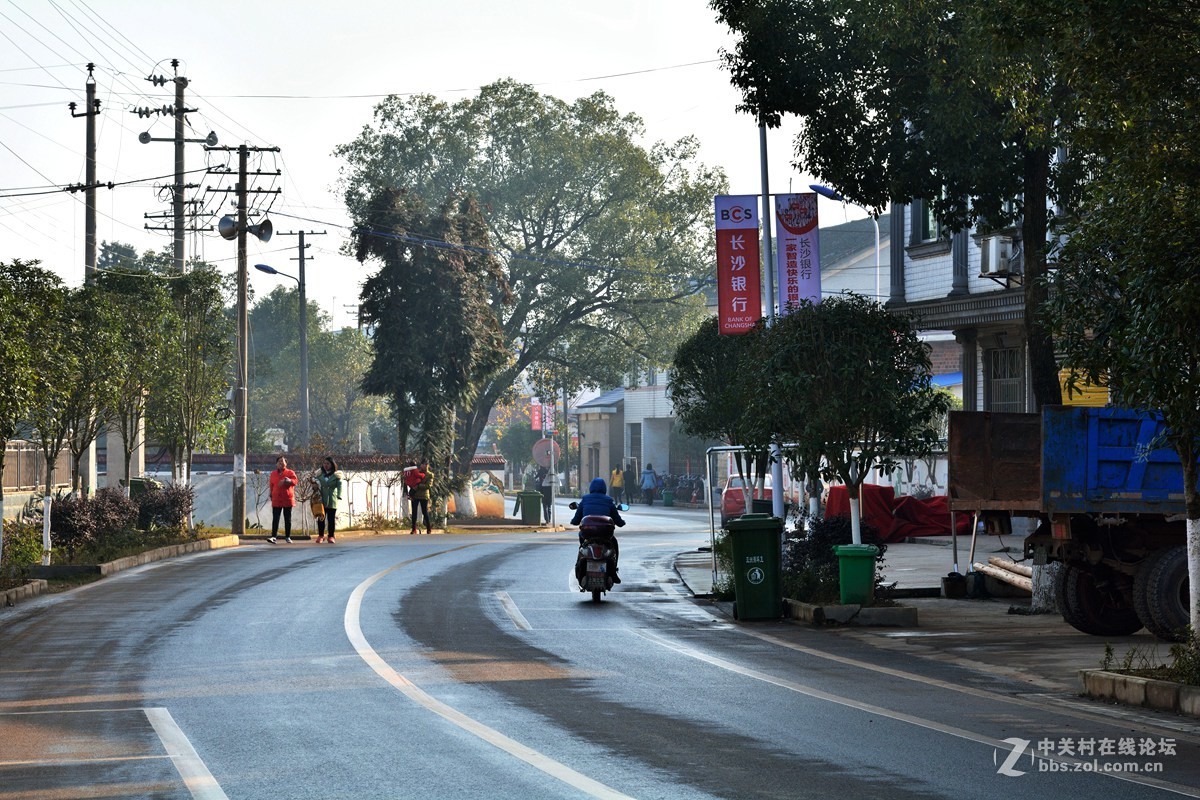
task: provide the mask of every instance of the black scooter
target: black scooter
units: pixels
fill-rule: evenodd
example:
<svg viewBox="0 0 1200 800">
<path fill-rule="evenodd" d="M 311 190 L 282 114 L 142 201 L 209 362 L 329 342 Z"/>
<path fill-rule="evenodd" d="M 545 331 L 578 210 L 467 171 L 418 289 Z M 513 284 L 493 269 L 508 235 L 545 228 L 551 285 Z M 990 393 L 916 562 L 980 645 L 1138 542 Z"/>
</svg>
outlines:
<svg viewBox="0 0 1200 800">
<path fill-rule="evenodd" d="M 611 590 L 616 569 L 616 559 L 617 551 L 614 545 L 615 522 L 609 516 L 589 515 L 582 518 L 579 528 L 580 545 L 578 551 L 575 573 L 581 592 L 591 592 L 593 602 L 600 602 L 604 593 Z M 628 504 L 619 504 L 617 508 L 623 511 L 628 510 Z M 568 505 L 573 510 L 578 508 L 578 503 L 573 502 Z"/>
</svg>

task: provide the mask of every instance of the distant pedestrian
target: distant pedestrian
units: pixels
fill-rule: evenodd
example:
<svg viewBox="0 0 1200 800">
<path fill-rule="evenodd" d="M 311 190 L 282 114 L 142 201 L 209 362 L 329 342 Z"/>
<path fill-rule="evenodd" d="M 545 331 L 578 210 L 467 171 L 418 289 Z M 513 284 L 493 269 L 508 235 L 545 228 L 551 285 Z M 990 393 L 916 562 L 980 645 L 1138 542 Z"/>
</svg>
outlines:
<svg viewBox="0 0 1200 800">
<path fill-rule="evenodd" d="M 271 472 L 269 478 L 269 484 L 272 507 L 272 527 L 271 534 L 267 541 L 273 544 L 277 543 L 277 536 L 281 515 L 284 521 L 285 542 L 292 543 L 290 535 L 292 510 L 295 504 L 294 488 L 298 483 L 296 473 L 287 466 L 286 458 L 281 455 L 276 459 L 276 469 Z"/>
<path fill-rule="evenodd" d="M 335 538 L 337 505 L 342 496 L 343 477 L 339 471 L 336 463 L 332 457 L 326 457 L 317 476 L 316 481 L 320 491 L 320 498 L 324 508 L 324 516 L 317 520 L 318 533 L 317 544 L 325 541 L 326 529 L 328 532 L 328 541 L 331 545 L 336 542 Z"/>
<path fill-rule="evenodd" d="M 538 472 L 537 476 L 538 488 L 542 495 L 543 503 L 543 517 L 544 521 L 549 521 L 551 517 L 551 513 L 553 497 L 553 477 L 547 467 L 541 467 Z"/>
<path fill-rule="evenodd" d="M 624 479 L 624 475 L 619 465 L 615 465 L 612 470 L 609 484 L 610 494 L 616 503 L 620 503 L 623 495 Z"/>
<path fill-rule="evenodd" d="M 431 525 L 429 511 L 429 502 L 434 475 L 426 459 L 422 461 L 417 470 L 411 473 L 415 479 L 415 484 L 411 486 L 409 493 L 412 522 L 412 528 L 409 535 L 417 533 L 418 519 L 418 511 L 422 512 L 424 520 L 426 534 L 431 534 Z"/>
<path fill-rule="evenodd" d="M 632 504 L 637 488 L 637 475 L 633 468 L 632 462 L 627 463 L 623 471 L 623 484 L 627 501 Z"/>
<path fill-rule="evenodd" d="M 656 474 L 653 469 L 652 464 L 647 463 L 641 474 L 639 485 L 643 492 L 645 501 L 648 506 L 652 506 L 655 492 L 657 487 L 658 481 Z"/>
</svg>

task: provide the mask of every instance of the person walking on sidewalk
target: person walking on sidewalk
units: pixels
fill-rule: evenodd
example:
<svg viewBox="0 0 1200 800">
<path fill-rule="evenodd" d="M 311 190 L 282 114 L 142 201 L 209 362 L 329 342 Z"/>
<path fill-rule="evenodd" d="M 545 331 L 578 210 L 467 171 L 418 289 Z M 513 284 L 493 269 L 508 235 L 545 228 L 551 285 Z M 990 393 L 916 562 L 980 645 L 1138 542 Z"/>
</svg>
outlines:
<svg viewBox="0 0 1200 800">
<path fill-rule="evenodd" d="M 276 469 L 271 472 L 269 478 L 269 485 L 272 507 L 272 527 L 271 534 L 267 541 L 273 544 L 277 543 L 277 536 L 281 515 L 284 521 L 285 542 L 292 543 L 290 535 L 292 510 L 295 504 L 294 488 L 298 483 L 296 473 L 287 466 L 286 458 L 281 455 L 276 459 Z"/>
<path fill-rule="evenodd" d="M 634 470 L 632 463 L 627 463 L 622 473 L 626 502 L 630 504 L 634 503 L 634 497 L 637 492 L 637 474 Z"/>
<path fill-rule="evenodd" d="M 434 477 L 427 460 L 422 460 L 417 471 L 409 474 L 417 476 L 417 480 L 411 487 L 409 492 L 412 521 L 412 528 L 409 535 L 417 533 L 418 519 L 418 509 L 423 513 L 426 534 L 431 534 L 431 526 L 428 506 Z"/>
<path fill-rule="evenodd" d="M 655 492 L 657 487 L 657 476 L 653 469 L 652 464 L 647 463 L 640 477 L 640 487 L 644 494 L 644 498 L 648 506 L 652 506 Z"/>
<path fill-rule="evenodd" d="M 621 503 L 624 481 L 624 475 L 619 465 L 615 465 L 611 472 L 611 477 L 609 485 L 610 493 L 615 503 Z"/>
<path fill-rule="evenodd" d="M 324 460 L 316 479 L 320 492 L 321 501 L 324 507 L 324 516 L 317 520 L 318 533 L 317 544 L 325 541 L 326 529 L 328 532 L 328 541 L 331 545 L 336 542 L 335 538 L 337 505 L 342 496 L 343 477 L 339 471 L 336 463 L 332 457 L 327 456 Z"/>
</svg>

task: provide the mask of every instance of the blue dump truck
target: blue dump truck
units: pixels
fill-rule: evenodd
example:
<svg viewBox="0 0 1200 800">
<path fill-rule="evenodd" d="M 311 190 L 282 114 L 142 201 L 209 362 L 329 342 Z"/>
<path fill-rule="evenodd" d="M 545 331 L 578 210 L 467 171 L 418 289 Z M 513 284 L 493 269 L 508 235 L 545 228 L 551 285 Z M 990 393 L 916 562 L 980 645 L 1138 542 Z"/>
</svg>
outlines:
<svg viewBox="0 0 1200 800">
<path fill-rule="evenodd" d="M 1056 588 L 1058 606 L 1065 620 L 1078 630 L 1097 636 L 1129 635 L 1144 627 L 1160 639 L 1178 641 L 1190 620 L 1183 473 L 1176 453 L 1162 443 L 1163 422 L 1156 416 L 1127 409 L 1054 406 L 1035 414 L 980 412 L 951 412 L 948 449 L 948 494 L 952 512 L 979 514 L 990 534 L 1012 533 L 1012 517 L 1034 517 L 1039 523 L 1023 544 L 1026 558 L 1034 564 L 1061 562 Z"/>
</svg>

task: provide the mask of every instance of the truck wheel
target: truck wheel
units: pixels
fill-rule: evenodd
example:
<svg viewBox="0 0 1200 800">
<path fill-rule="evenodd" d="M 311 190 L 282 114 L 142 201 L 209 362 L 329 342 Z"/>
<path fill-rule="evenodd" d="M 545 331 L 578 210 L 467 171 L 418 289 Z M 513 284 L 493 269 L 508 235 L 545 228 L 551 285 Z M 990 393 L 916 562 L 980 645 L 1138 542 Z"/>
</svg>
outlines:
<svg viewBox="0 0 1200 800">
<path fill-rule="evenodd" d="M 1179 545 L 1164 551 L 1154 563 L 1149 573 L 1145 590 L 1148 607 L 1156 625 L 1155 636 L 1170 641 L 1185 641 L 1186 629 L 1190 622 L 1190 600 L 1186 545 Z"/>
<path fill-rule="evenodd" d="M 1123 636 L 1132 634 L 1142 628 L 1142 622 L 1137 616 L 1130 598 L 1119 584 L 1120 574 L 1100 566 L 1085 568 L 1074 565 L 1065 565 L 1061 573 L 1058 597 L 1064 620 L 1074 628 L 1089 635 L 1108 636 Z"/>
<path fill-rule="evenodd" d="M 1150 553 L 1139 566 L 1133 583 L 1133 602 L 1136 613 L 1146 629 L 1158 639 L 1166 641 L 1174 641 L 1174 636 L 1172 630 L 1160 626 L 1154 617 L 1153 610 L 1154 604 L 1151 594 L 1151 582 L 1150 578 L 1156 565 L 1170 550 L 1162 549 Z"/>
</svg>

